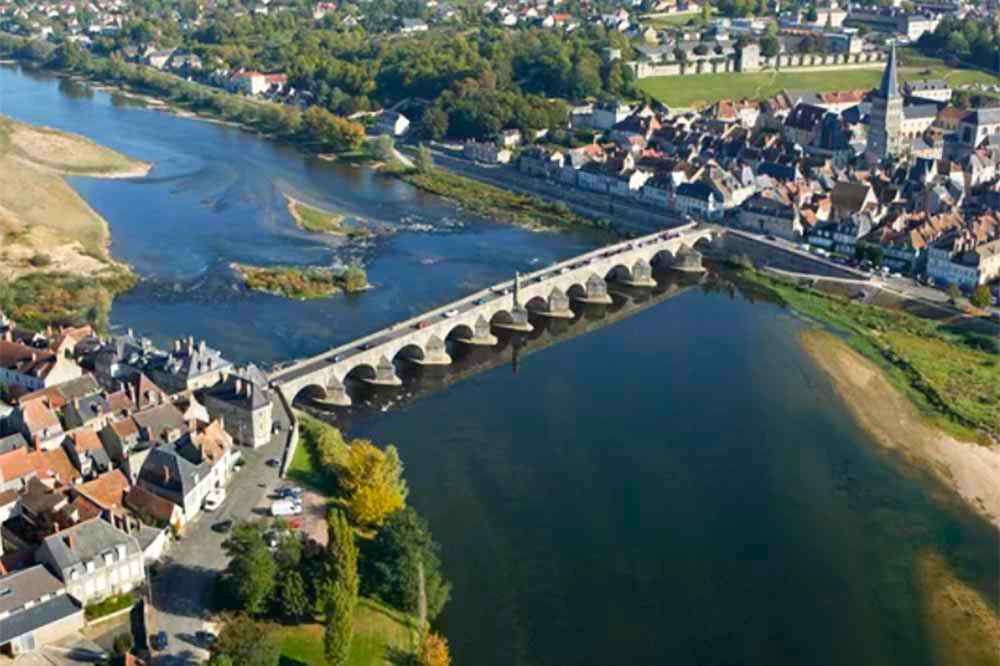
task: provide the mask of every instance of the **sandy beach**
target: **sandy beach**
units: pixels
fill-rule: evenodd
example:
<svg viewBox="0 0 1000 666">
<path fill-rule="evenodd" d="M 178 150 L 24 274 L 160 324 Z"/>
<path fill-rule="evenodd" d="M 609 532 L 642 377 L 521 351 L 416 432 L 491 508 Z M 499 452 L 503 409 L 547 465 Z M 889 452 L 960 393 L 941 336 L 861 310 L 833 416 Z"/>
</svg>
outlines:
<svg viewBox="0 0 1000 666">
<path fill-rule="evenodd" d="M 836 388 L 862 426 L 883 446 L 896 452 L 908 461 L 931 471 L 976 511 L 1000 528 L 1000 447 L 960 441 L 929 424 L 912 403 L 891 384 L 876 365 L 851 349 L 842 341 L 829 333 L 810 330 L 802 334 L 802 345 L 818 364 L 831 378 Z"/>
</svg>

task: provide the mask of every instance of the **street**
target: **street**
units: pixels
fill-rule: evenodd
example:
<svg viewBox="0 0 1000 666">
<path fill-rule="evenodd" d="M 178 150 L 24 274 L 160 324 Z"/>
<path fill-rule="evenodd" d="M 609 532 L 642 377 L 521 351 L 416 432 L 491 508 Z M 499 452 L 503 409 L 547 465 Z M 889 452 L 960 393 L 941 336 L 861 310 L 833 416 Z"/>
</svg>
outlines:
<svg viewBox="0 0 1000 666">
<path fill-rule="evenodd" d="M 212 611 L 212 596 L 216 582 L 228 560 L 221 546 L 229 534 L 212 531 L 211 526 L 224 520 L 238 521 L 267 515 L 266 508 L 270 503 L 268 497 L 280 484 L 279 467 L 265 464 L 269 458 L 282 459 L 281 437 L 275 437 L 270 444 L 256 450 L 242 449 L 245 466 L 235 474 L 227 489 L 227 497 L 221 507 L 213 512 L 205 511 L 185 528 L 183 538 L 170 546 L 167 556 L 159 563 L 157 575 L 151 577 L 153 603 L 148 616 L 150 636 L 162 630 L 167 633 L 169 642 L 167 649 L 155 654 L 153 663 L 159 665 L 197 664 L 208 658 L 206 646 L 197 644 L 196 633 L 209 627 L 207 623 Z"/>
</svg>

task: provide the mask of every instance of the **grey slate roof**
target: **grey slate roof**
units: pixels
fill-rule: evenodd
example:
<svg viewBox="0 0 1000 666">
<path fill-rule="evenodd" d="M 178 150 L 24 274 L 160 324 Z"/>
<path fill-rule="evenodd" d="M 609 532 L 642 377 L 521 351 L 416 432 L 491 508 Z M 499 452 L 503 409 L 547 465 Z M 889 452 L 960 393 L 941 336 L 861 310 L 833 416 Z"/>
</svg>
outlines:
<svg viewBox="0 0 1000 666">
<path fill-rule="evenodd" d="M 27 602 L 36 601 L 47 595 L 54 595 L 64 588 L 64 584 L 43 566 L 39 564 L 23 570 L 15 572 L 0 578 L 0 613 L 8 613 L 22 606 Z"/>
<path fill-rule="evenodd" d="M 906 119 L 929 118 L 936 117 L 938 112 L 938 106 L 934 104 L 916 104 L 904 106 L 903 111 L 904 116 Z"/>
<path fill-rule="evenodd" d="M 899 95 L 895 43 L 891 48 L 886 66 L 883 72 L 879 90 L 879 95 L 885 99 L 895 98 Z"/>
<path fill-rule="evenodd" d="M 29 445 L 21 433 L 13 433 L 15 434 L 0 437 L 0 454 L 8 453 L 18 448 L 25 448 Z"/>
<path fill-rule="evenodd" d="M 67 594 L 61 594 L 44 602 L 0 620 L 0 644 L 4 643 L 69 617 L 82 611 L 81 607 Z"/>
<path fill-rule="evenodd" d="M 102 555 L 115 551 L 118 545 L 125 545 L 127 555 L 131 556 L 141 552 L 138 543 L 135 538 L 127 534 L 100 518 L 94 518 L 61 531 L 46 538 L 41 547 L 46 550 L 64 577 L 69 577 L 74 570 L 85 574 L 87 561 L 95 561 L 96 568 L 101 569 L 106 565 Z M 116 554 L 113 562 L 117 563 L 119 559 Z"/>
</svg>

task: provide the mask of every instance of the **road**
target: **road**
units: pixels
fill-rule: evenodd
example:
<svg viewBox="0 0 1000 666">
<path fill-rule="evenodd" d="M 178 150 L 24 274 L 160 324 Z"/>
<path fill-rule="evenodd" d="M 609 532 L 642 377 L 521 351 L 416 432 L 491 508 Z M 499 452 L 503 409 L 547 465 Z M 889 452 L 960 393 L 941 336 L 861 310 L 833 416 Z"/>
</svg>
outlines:
<svg viewBox="0 0 1000 666">
<path fill-rule="evenodd" d="M 256 450 L 242 449 L 245 466 L 235 474 L 227 489 L 227 499 L 216 512 L 204 512 L 185 528 L 184 538 L 172 544 L 166 557 L 159 563 L 158 572 L 150 581 L 153 601 L 148 617 L 150 634 L 165 630 L 169 640 L 168 649 L 155 655 L 153 663 L 160 666 L 202 663 L 209 653 L 195 639 L 196 632 L 206 629 L 216 582 L 228 560 L 221 546 L 227 535 L 212 531 L 211 526 L 226 519 L 237 521 L 261 515 L 270 502 L 268 496 L 282 483 L 279 477 L 279 467 L 265 464 L 269 458 L 282 459 L 282 437 L 276 437 L 271 443 Z"/>
</svg>

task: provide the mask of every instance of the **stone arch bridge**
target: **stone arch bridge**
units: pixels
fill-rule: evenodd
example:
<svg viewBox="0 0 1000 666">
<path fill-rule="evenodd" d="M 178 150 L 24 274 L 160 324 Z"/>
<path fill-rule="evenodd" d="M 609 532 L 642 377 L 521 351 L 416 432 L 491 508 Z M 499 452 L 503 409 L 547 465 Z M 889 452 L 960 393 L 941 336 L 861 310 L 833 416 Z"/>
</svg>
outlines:
<svg viewBox="0 0 1000 666">
<path fill-rule="evenodd" d="M 349 378 L 375 385 L 392 386 L 402 383 L 395 371 L 395 363 L 401 359 L 421 365 L 443 365 L 451 363 L 445 341 L 476 346 L 493 346 L 497 341 L 492 328 L 524 332 L 532 330 L 527 314 L 559 318 L 573 318 L 570 302 L 606 304 L 611 302 L 607 287 L 609 280 L 633 287 L 655 287 L 652 275 L 655 268 L 668 267 L 684 270 L 702 270 L 695 244 L 713 242 L 721 231 L 691 224 L 604 247 L 499 284 L 312 357 L 274 371 L 269 378 L 291 404 L 301 393 L 339 407 L 352 404 L 345 385 Z"/>
</svg>

